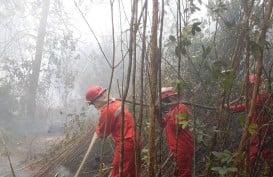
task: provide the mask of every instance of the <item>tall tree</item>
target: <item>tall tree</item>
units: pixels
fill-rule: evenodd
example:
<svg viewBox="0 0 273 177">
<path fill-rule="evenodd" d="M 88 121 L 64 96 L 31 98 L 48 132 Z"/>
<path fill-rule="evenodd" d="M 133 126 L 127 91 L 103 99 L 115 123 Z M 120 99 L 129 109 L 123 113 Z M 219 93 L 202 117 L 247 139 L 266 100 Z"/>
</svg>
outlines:
<svg viewBox="0 0 273 177">
<path fill-rule="evenodd" d="M 238 149 L 238 158 L 242 157 L 244 149 L 246 145 L 247 139 L 249 136 L 249 132 L 248 130 L 251 122 L 252 114 L 253 116 L 255 110 L 256 98 L 258 93 L 260 80 L 262 74 L 264 55 L 265 45 L 264 45 L 266 41 L 266 34 L 268 31 L 268 29 L 272 22 L 272 17 L 273 1 L 269 0 L 264 2 L 264 14 L 263 21 L 259 35 L 257 36 L 257 40 L 255 41 L 257 45 L 257 49 L 253 52 L 253 54 L 256 60 L 256 64 L 255 64 L 257 69 L 256 71 L 257 81 L 255 84 L 254 89 L 252 93 L 251 100 L 252 100 L 250 106 L 244 126 L 243 130 L 242 135 Z M 235 164 L 237 165 L 235 166 L 239 168 L 239 164 Z M 236 174 L 232 175 L 235 176 Z"/>
<path fill-rule="evenodd" d="M 149 119 L 150 123 L 149 132 L 149 150 L 148 148 L 149 156 L 149 162 L 148 173 L 149 177 L 151 177 L 155 176 L 155 125 L 155 115 L 156 107 L 155 109 L 156 93 L 157 78 L 156 71 L 156 67 L 157 61 L 156 63 L 157 44 L 157 40 L 158 20 L 158 0 L 153 0 L 153 11 L 152 18 L 151 37 L 150 64 L 149 72 L 150 74 L 150 96 L 151 94 L 150 102 L 150 106 Z"/>
<path fill-rule="evenodd" d="M 43 54 L 44 38 L 45 40 L 47 21 L 48 14 L 49 12 L 50 0 L 44 0 L 43 3 L 44 3 L 42 9 L 40 23 L 38 30 L 38 34 L 36 44 L 36 49 L 35 56 L 34 60 L 32 64 L 32 73 L 29 80 L 29 88 L 27 96 L 27 116 L 32 119 L 34 115 L 35 117 L 36 103 L 36 97 L 38 86 L 40 72 L 41 64 Z"/>
</svg>

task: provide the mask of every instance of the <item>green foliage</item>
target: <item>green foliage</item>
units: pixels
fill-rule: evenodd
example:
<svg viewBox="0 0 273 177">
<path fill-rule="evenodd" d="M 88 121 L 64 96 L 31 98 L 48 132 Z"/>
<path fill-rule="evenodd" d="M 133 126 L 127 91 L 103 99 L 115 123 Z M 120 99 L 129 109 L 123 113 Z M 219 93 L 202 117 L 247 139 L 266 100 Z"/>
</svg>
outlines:
<svg viewBox="0 0 273 177">
<path fill-rule="evenodd" d="M 189 7 L 184 9 L 184 11 L 185 13 L 190 12 L 192 14 L 196 12 L 196 11 L 200 11 L 201 9 L 194 4 L 193 1 L 194 0 L 190 0 L 189 3 Z M 199 0 L 200 5 L 201 3 L 201 1 Z"/>
<path fill-rule="evenodd" d="M 219 152 L 213 151 L 212 153 L 216 158 L 218 160 L 222 163 L 230 164 L 235 156 L 237 155 L 235 154 L 234 154 L 227 150 L 222 151 L 224 152 Z"/>
<path fill-rule="evenodd" d="M 265 49 L 269 50 L 271 47 L 271 46 L 270 42 L 266 41 L 255 42 L 257 41 L 254 39 L 250 41 L 250 47 L 252 52 L 253 52 L 257 51 L 261 49 Z M 260 33 L 256 34 L 257 36 L 254 37 L 257 37 L 258 35 Z"/>
<path fill-rule="evenodd" d="M 250 134 L 253 135 L 257 133 L 257 127 L 258 127 L 256 123 L 251 123 L 248 128 L 249 129 L 247 129 Z"/>
<path fill-rule="evenodd" d="M 141 155 L 143 163 L 144 161 L 147 165 L 148 163 L 148 156 L 149 158 L 148 153 L 149 152 L 148 148 L 142 148 Z"/>
<path fill-rule="evenodd" d="M 196 119 L 195 122 L 195 124 L 192 120 L 189 125 L 191 133 L 192 132 L 194 132 L 194 135 L 197 141 L 197 143 L 203 146 L 207 146 L 206 140 L 211 137 L 209 133 L 210 133 L 207 128 L 207 125 L 201 122 L 200 120 Z"/>
<path fill-rule="evenodd" d="M 176 118 L 178 119 L 178 123 L 181 127 L 182 129 L 186 129 L 184 128 L 189 127 L 190 131 L 193 132 L 195 137 L 196 137 L 197 141 L 197 143 L 202 145 L 206 146 L 205 140 L 211 136 L 208 133 L 206 126 L 207 125 L 203 123 L 197 119 L 196 119 L 194 123 L 193 120 L 187 120 L 187 114 L 185 113 L 179 113 L 181 114 L 176 114 Z"/>
<path fill-rule="evenodd" d="M 178 124 L 181 125 L 182 129 L 184 129 L 189 125 L 190 121 L 191 120 L 187 120 L 187 113 L 183 112 L 184 113 L 176 114 L 176 118 L 178 119 Z"/>
<path fill-rule="evenodd" d="M 181 54 L 185 55 L 186 53 L 186 48 L 183 46 L 181 45 L 177 45 L 179 46 L 176 46 L 175 50 L 175 54 L 178 58 L 180 55 Z"/>
<path fill-rule="evenodd" d="M 225 91 L 227 91 L 231 88 L 233 81 L 233 72 L 230 70 L 224 70 L 223 72 L 222 70 L 220 77 L 221 75 L 220 82 L 220 84 L 219 82 L 221 88 Z"/>
<path fill-rule="evenodd" d="M 76 114 L 78 113 L 71 113 L 67 115 L 67 120 L 68 120 L 64 125 L 66 137 L 66 139 L 70 140 L 73 139 L 79 135 L 83 129 L 85 124 L 85 120 L 82 118 L 86 116 L 84 113 Z"/>
<path fill-rule="evenodd" d="M 200 32 L 201 30 L 202 29 L 198 26 L 202 23 L 201 22 L 197 22 L 192 25 L 192 30 L 191 31 L 192 35 L 195 35 L 196 32 Z"/>
<path fill-rule="evenodd" d="M 230 167 L 225 166 L 221 167 L 213 167 L 212 170 L 217 172 L 220 176 L 224 176 L 230 172 L 236 172 L 237 170 L 238 169 L 234 167 Z"/>
<path fill-rule="evenodd" d="M 205 171 L 207 172 L 211 169 L 212 163 L 211 158 L 206 157 Z"/>
<path fill-rule="evenodd" d="M 242 127 L 244 124 L 245 120 L 245 116 L 243 115 L 239 115 L 238 118 L 239 123 Z"/>
<path fill-rule="evenodd" d="M 10 85 L 4 85 L 0 86 L 0 95 L 1 99 L 0 106 L 0 111 L 2 116 L 0 121 L 1 123 L 1 120 L 11 118 L 12 112 L 12 110 L 14 110 L 16 105 L 15 104 L 16 100 L 15 99 L 13 94 L 12 96 L 11 89 L 10 91 L 11 87 Z"/>
<path fill-rule="evenodd" d="M 211 47 L 209 46 L 205 48 L 204 44 L 203 46 L 202 44 L 202 58 L 205 58 L 203 59 L 207 58 L 207 57 L 211 51 Z"/>
<path fill-rule="evenodd" d="M 181 93 L 182 90 L 185 85 L 186 84 L 181 81 L 181 80 L 177 80 L 176 84 L 177 82 L 177 89 L 178 93 Z"/>
<path fill-rule="evenodd" d="M 186 47 L 190 45 L 191 45 L 191 41 L 189 39 L 185 38 L 184 37 L 181 41 L 180 40 L 178 44 L 175 48 L 175 54 L 178 58 L 182 53 L 182 55 L 186 55 L 187 51 L 186 53 Z"/>
<path fill-rule="evenodd" d="M 216 61 L 215 61 L 211 63 L 211 70 L 212 78 L 216 80 L 218 80 L 220 77 L 223 66 L 223 65 L 222 61 L 218 61 L 220 60 Z"/>
<path fill-rule="evenodd" d="M 219 88 L 223 90 L 223 91 L 227 91 L 232 87 L 233 81 L 233 72 L 230 70 L 223 70 L 223 63 L 220 61 L 217 61 L 213 62 L 211 67 L 212 69 L 212 76 L 217 82 L 219 86 Z"/>
<path fill-rule="evenodd" d="M 215 5 L 212 9 L 213 12 L 218 13 L 225 11 L 227 11 L 228 10 L 227 5 L 220 1 L 219 3 Z"/>
<path fill-rule="evenodd" d="M 213 151 L 212 153 L 220 163 L 221 166 L 212 167 L 211 170 L 217 172 L 220 176 L 224 176 L 231 172 L 236 172 L 237 170 L 237 168 L 232 166 L 232 162 L 233 160 L 237 155 L 237 153 L 231 153 L 230 151 L 226 150 L 222 151 L 224 152 L 219 152 Z"/>
<path fill-rule="evenodd" d="M 232 21 L 224 20 L 223 22 L 226 26 L 228 29 L 232 29 L 230 28 L 235 27 L 236 23 L 234 19 Z"/>
<path fill-rule="evenodd" d="M 193 37 L 196 33 L 201 31 L 201 27 L 199 26 L 203 23 L 199 22 L 196 22 L 191 25 L 187 25 L 183 27 L 182 35 L 178 41 L 177 39 L 177 46 L 175 48 L 175 54 L 178 58 L 182 53 L 182 55 L 186 55 L 187 52 L 186 48 L 193 44 L 192 43 L 191 40 L 192 40 L 190 35 L 193 35 Z M 170 34 L 169 39 L 171 42 L 175 42 L 176 40 L 176 38 Z"/>
<path fill-rule="evenodd" d="M 172 34 L 171 36 L 170 34 L 169 39 L 171 42 L 175 42 L 176 40 L 176 39 Z"/>
</svg>

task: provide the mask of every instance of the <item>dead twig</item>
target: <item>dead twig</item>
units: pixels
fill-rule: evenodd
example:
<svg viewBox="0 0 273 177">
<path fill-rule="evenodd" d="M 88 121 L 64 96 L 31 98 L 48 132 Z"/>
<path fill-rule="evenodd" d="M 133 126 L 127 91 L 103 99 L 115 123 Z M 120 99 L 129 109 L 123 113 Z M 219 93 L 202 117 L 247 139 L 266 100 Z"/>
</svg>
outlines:
<svg viewBox="0 0 273 177">
<path fill-rule="evenodd" d="M 5 149 L 6 155 L 8 159 L 10 168 L 11 168 L 11 170 L 13 177 L 16 177 L 13 167 L 11 161 L 8 149 L 7 145 L 6 145 L 2 131 L 0 130 L 1 139 Z"/>
</svg>

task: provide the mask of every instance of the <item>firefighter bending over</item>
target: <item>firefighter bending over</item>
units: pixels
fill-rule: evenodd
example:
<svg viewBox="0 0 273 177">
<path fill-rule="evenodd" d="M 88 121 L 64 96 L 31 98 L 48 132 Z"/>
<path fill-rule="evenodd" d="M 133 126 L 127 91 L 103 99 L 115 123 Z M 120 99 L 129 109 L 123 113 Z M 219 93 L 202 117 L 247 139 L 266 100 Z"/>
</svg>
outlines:
<svg viewBox="0 0 273 177">
<path fill-rule="evenodd" d="M 111 177 L 119 177 L 119 166 L 121 149 L 121 122 L 122 118 L 121 111 L 121 101 L 111 97 L 108 101 L 109 94 L 107 90 L 100 86 L 94 85 L 90 86 L 86 93 L 86 100 L 89 105 L 94 105 L 96 109 L 100 110 L 100 117 L 99 122 L 95 130 L 98 137 L 106 137 L 111 134 L 115 142 L 115 147 L 112 164 L 113 168 L 111 173 Z M 136 175 L 135 161 L 134 132 L 134 122 L 133 117 L 129 110 L 125 106 L 124 113 L 124 150 L 123 161 L 122 176 L 127 177 L 135 177 Z"/>
</svg>

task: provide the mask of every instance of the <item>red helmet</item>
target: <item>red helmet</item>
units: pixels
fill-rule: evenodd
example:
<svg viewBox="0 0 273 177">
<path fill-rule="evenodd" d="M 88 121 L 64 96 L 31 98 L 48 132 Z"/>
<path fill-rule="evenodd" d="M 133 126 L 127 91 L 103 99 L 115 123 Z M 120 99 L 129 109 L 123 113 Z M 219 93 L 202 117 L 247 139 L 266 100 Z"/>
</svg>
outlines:
<svg viewBox="0 0 273 177">
<path fill-rule="evenodd" d="M 163 87 L 161 90 L 161 98 L 162 100 L 170 96 L 177 95 L 177 93 L 173 91 L 173 87 Z"/>
<path fill-rule="evenodd" d="M 100 95 L 106 91 L 106 89 L 100 86 L 94 85 L 92 86 L 90 86 L 87 91 L 85 97 L 86 97 L 86 101 L 92 102 L 96 100 Z"/>
<path fill-rule="evenodd" d="M 251 84 L 255 83 L 255 76 L 256 75 L 252 74 L 250 75 L 249 76 L 249 81 Z"/>
<path fill-rule="evenodd" d="M 249 81 L 252 85 L 253 84 L 256 82 L 256 76 L 254 74 L 250 74 L 249 77 Z M 263 78 L 261 76 L 260 81 L 260 85 L 263 81 Z"/>
</svg>

